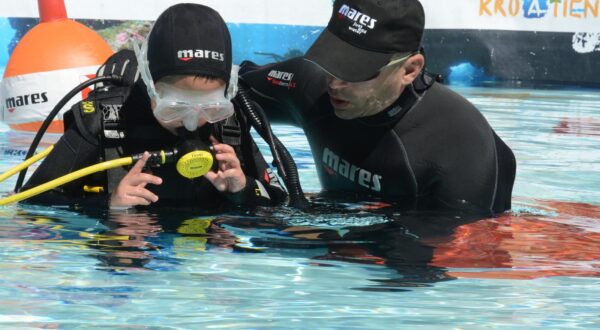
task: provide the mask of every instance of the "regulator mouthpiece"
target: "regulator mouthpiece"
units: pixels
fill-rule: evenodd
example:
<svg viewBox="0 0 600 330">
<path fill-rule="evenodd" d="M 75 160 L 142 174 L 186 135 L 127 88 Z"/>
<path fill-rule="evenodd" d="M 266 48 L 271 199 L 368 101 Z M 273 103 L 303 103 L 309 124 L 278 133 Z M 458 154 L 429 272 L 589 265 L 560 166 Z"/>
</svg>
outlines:
<svg viewBox="0 0 600 330">
<path fill-rule="evenodd" d="M 179 157 L 176 164 L 176 168 L 180 175 L 189 179 L 192 179 L 200 177 L 204 175 L 210 171 L 216 163 L 208 145 L 201 141 L 195 139 L 193 140 L 185 140 L 177 149 Z"/>
<path fill-rule="evenodd" d="M 169 163 L 176 163 L 176 169 L 181 176 L 190 179 L 194 179 L 204 175 L 213 169 L 216 170 L 216 164 L 210 147 L 205 143 L 200 140 L 194 139 L 184 141 L 176 148 L 166 151 L 163 150 L 150 152 L 150 156 L 147 161 L 146 166 L 151 167 L 157 167 Z M 142 158 L 144 154 L 140 153 L 132 156 L 134 162 Z"/>
<path fill-rule="evenodd" d="M 193 179 L 204 175 L 210 171 L 213 165 L 213 158 L 212 154 L 208 151 L 204 150 L 195 150 L 182 155 L 176 164 L 176 168 L 179 173 L 184 177 L 189 179 Z"/>
</svg>

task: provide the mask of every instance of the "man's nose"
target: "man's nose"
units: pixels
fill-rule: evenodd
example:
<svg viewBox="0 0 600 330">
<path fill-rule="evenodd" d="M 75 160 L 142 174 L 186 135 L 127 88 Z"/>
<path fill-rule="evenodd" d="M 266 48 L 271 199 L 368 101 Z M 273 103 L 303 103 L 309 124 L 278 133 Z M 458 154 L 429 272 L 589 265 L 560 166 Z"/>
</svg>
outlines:
<svg viewBox="0 0 600 330">
<path fill-rule="evenodd" d="M 328 77 L 328 85 L 330 89 L 338 89 L 346 87 L 349 83 L 342 80 L 336 78 L 332 76 Z"/>
</svg>

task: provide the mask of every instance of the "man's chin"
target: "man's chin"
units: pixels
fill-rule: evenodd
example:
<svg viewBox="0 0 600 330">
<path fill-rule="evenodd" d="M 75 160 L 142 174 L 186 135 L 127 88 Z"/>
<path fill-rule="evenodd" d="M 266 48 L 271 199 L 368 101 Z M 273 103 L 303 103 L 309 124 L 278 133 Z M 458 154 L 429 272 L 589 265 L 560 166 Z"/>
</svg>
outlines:
<svg viewBox="0 0 600 330">
<path fill-rule="evenodd" d="M 337 117 L 341 119 L 348 120 L 355 119 L 357 116 L 353 112 L 349 111 L 346 109 L 340 109 L 334 108 L 334 112 Z"/>
<path fill-rule="evenodd" d="M 331 98 L 330 101 L 331 104 L 337 117 L 341 119 L 353 119 L 354 117 L 352 113 L 351 109 L 349 109 L 350 105 L 350 103 L 345 101 L 341 101 Z"/>
</svg>

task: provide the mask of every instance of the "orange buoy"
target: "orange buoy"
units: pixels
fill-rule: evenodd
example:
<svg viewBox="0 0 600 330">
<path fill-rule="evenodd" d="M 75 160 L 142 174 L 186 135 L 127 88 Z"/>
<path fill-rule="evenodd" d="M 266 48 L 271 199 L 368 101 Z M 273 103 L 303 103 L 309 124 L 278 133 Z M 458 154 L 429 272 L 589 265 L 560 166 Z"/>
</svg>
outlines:
<svg viewBox="0 0 600 330">
<path fill-rule="evenodd" d="M 0 87 L 1 117 L 13 130 L 28 131 L 37 131 L 48 114 L 60 99 L 78 84 L 95 76 L 96 70 L 113 52 L 106 42 L 94 31 L 81 24 L 67 18 L 64 0 L 38 0 L 40 23 L 30 30 L 21 40 L 15 48 L 9 60 Z M 49 128 L 47 132 L 58 133 L 63 132 L 62 113 L 86 96 L 89 89 L 71 100 L 64 108 Z"/>
</svg>

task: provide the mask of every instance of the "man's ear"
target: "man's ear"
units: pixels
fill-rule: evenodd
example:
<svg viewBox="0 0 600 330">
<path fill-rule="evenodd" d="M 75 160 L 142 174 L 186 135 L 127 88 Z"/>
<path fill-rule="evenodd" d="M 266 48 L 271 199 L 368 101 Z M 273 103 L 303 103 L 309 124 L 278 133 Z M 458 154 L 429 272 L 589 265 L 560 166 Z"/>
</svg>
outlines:
<svg viewBox="0 0 600 330">
<path fill-rule="evenodd" d="M 416 54 L 407 59 L 403 66 L 404 70 L 404 74 L 402 78 L 402 84 L 407 85 L 411 84 L 420 74 L 423 69 L 425 64 L 425 60 L 423 54 Z"/>
</svg>

